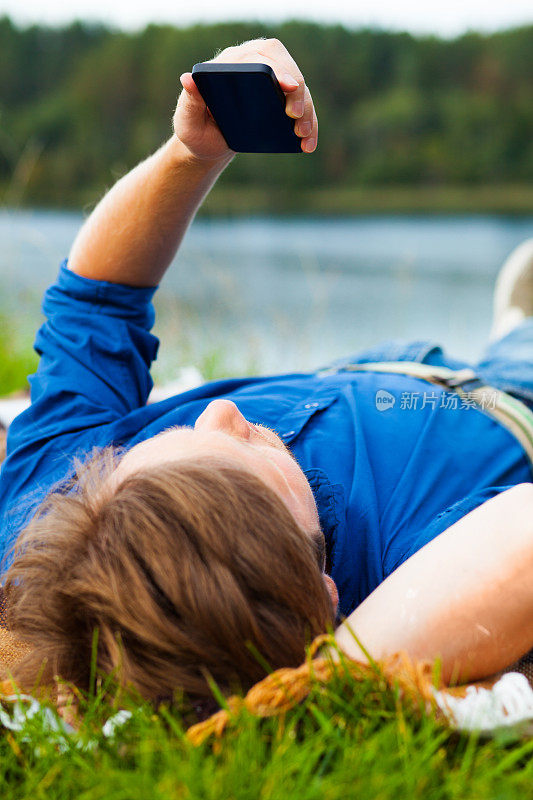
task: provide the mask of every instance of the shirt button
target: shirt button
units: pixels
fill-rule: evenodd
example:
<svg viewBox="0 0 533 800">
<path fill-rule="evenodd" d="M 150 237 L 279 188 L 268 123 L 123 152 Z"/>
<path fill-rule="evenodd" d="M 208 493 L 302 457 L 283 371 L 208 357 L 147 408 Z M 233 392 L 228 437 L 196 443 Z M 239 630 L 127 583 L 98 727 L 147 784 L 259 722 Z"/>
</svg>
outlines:
<svg viewBox="0 0 533 800">
<path fill-rule="evenodd" d="M 296 431 L 290 431 L 283 433 L 281 436 L 281 438 L 288 438 L 296 433 L 294 432 Z"/>
<path fill-rule="evenodd" d="M 304 406 L 305 409 L 310 409 L 318 407 L 319 404 L 316 402 L 312 402 L 314 403 L 306 403 Z"/>
</svg>

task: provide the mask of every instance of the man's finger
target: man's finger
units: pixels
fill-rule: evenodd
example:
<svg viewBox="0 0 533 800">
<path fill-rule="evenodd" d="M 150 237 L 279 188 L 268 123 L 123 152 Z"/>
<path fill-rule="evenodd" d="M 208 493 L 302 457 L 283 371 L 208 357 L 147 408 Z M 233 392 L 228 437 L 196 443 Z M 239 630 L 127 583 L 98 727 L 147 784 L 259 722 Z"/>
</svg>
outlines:
<svg viewBox="0 0 533 800">
<path fill-rule="evenodd" d="M 278 39 L 268 39 L 261 43 L 256 51 L 270 61 L 279 82 L 285 92 L 290 92 L 286 104 L 286 113 L 294 119 L 298 119 L 302 117 L 305 111 L 306 88 L 305 81 L 296 63 L 284 45 Z M 286 76 L 290 76 L 297 83 L 296 87 L 292 81 L 289 90 L 285 89 L 283 81 Z"/>
<path fill-rule="evenodd" d="M 260 62 L 269 65 L 273 70 L 282 90 L 288 95 L 286 105 L 286 113 L 294 119 L 298 119 L 303 115 L 305 107 L 305 81 L 296 63 L 282 43 L 275 39 L 267 39 L 247 42 L 233 49 L 232 53 L 224 51 L 216 60 L 227 61 L 229 57 L 241 63 L 255 63 Z"/>
<path fill-rule="evenodd" d="M 303 151 L 307 153 L 313 153 L 317 146 L 317 139 L 312 135 L 302 140 L 301 146 Z"/>
<path fill-rule="evenodd" d="M 277 77 L 280 86 L 285 93 L 291 93 L 299 88 L 299 84 L 298 80 L 288 73 Z"/>
<path fill-rule="evenodd" d="M 302 148 L 304 152 L 311 153 L 315 150 L 318 144 L 318 121 L 317 117 L 316 112 L 313 104 L 312 109 L 312 122 L 311 131 L 310 135 L 302 140 Z"/>
<path fill-rule="evenodd" d="M 287 97 L 286 106 L 286 113 L 294 119 L 299 119 L 304 115 L 305 109 L 305 91 L 306 89 L 303 77 L 299 76 L 298 83 L 298 87 L 292 91 L 290 95 Z"/>
<path fill-rule="evenodd" d="M 295 122 L 295 133 L 302 138 L 302 149 L 306 152 L 312 152 L 316 147 L 318 136 L 318 122 L 311 95 L 306 87 L 305 94 L 305 107 L 303 116 Z"/>
</svg>

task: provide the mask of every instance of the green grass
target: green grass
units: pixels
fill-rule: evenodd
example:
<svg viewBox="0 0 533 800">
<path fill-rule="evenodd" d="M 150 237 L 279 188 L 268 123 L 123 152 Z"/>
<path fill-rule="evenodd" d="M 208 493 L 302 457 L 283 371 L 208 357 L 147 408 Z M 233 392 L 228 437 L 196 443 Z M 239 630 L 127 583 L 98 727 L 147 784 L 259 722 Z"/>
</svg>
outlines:
<svg viewBox="0 0 533 800">
<path fill-rule="evenodd" d="M 201 338 L 196 339 L 193 334 L 197 329 L 194 320 L 181 327 L 178 334 L 168 313 L 165 321 L 158 325 L 157 331 L 163 341 L 159 359 L 153 365 L 152 372 L 155 382 L 162 384 L 175 378 L 181 367 L 195 365 L 206 381 L 231 376 L 234 367 L 225 348 L 212 345 Z M 35 372 L 38 364 L 38 358 L 32 348 L 33 332 L 25 331 L 17 326 L 12 316 L 0 314 L 0 397 L 29 389 L 27 376 Z M 254 355 L 251 351 L 240 359 L 242 374 L 256 374 L 259 369 Z"/>
<path fill-rule="evenodd" d="M 7 395 L 22 390 L 28 389 L 27 376 L 36 370 L 38 359 L 32 348 L 32 337 L 18 328 L 13 320 L 4 315 L 0 315 L 0 396 Z"/>
<path fill-rule="evenodd" d="M 259 720 L 243 710 L 234 720 L 215 748 L 211 741 L 196 749 L 184 736 L 185 727 L 178 712 L 162 707 L 157 714 L 146 703 L 130 704 L 134 716 L 110 739 L 101 734 L 102 723 L 118 710 L 98 696 L 88 701 L 81 730 L 58 745 L 58 737 L 44 732 L 41 718 L 33 718 L 23 732 L 0 731 L 0 796 L 6 800 L 18 798 L 95 800 L 234 799 L 288 800 L 343 800 L 347 798 L 411 799 L 518 798 L 530 797 L 533 777 L 533 742 L 510 730 L 490 738 L 456 733 L 420 708 L 403 701 L 376 676 L 357 682 L 339 675 L 325 687 L 316 686 L 307 700 L 282 719 Z"/>
<path fill-rule="evenodd" d="M 253 341 L 248 338 L 240 342 L 238 351 L 234 351 L 228 342 L 215 341 L 207 331 L 199 311 L 178 300 L 175 296 L 160 294 L 155 298 L 156 312 L 156 322 L 153 333 L 161 340 L 157 358 L 152 367 L 151 372 L 155 383 L 161 385 L 167 382 L 174 380 L 182 367 L 192 365 L 197 368 L 205 381 L 217 380 L 238 375 L 255 375 L 261 373 L 261 360 Z M 228 298 L 223 298 L 225 302 L 230 302 Z"/>
</svg>

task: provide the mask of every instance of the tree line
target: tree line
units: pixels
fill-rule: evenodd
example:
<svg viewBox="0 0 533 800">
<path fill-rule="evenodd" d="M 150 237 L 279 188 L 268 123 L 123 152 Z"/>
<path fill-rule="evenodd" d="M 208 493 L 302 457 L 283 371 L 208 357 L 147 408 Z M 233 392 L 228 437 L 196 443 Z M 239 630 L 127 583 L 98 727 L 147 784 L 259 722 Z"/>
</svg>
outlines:
<svg viewBox="0 0 533 800">
<path fill-rule="evenodd" d="M 239 157 L 220 181 L 223 188 L 255 187 L 256 196 L 283 197 L 287 207 L 305 192 L 344 187 L 435 187 L 446 186 L 527 185 L 533 178 L 533 25 L 491 34 L 468 33 L 453 40 L 294 21 L 274 26 L 255 23 L 226 23 L 179 28 L 153 24 L 134 34 L 79 22 L 59 29 L 41 26 L 17 27 L 8 17 L 0 18 L 0 186 L 6 203 L 65 206 L 90 204 L 120 175 L 170 136 L 172 114 L 179 89 L 179 74 L 228 45 L 260 36 L 280 38 L 298 61 L 312 91 L 320 120 L 320 148 L 312 158 L 277 155 L 248 155 Z"/>
</svg>

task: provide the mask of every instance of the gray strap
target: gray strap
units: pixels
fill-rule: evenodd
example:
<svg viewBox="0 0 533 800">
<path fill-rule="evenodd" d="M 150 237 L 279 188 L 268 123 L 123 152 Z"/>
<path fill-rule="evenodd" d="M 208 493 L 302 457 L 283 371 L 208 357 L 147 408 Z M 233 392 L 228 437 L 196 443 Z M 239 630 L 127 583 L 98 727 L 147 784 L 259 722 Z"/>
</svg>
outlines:
<svg viewBox="0 0 533 800">
<path fill-rule="evenodd" d="M 354 371 L 380 372 L 406 375 L 428 381 L 456 394 L 471 399 L 478 409 L 490 416 L 503 426 L 515 437 L 526 452 L 533 471 L 533 413 L 525 403 L 502 391 L 482 383 L 472 369 L 454 370 L 413 362 L 405 361 L 403 362 L 369 362 L 361 364 L 350 364 L 342 367 L 341 370 Z M 489 408 L 484 402 L 484 398 L 489 390 L 495 399 Z M 470 391 L 465 391 L 463 386 L 474 381 L 477 385 Z"/>
</svg>

